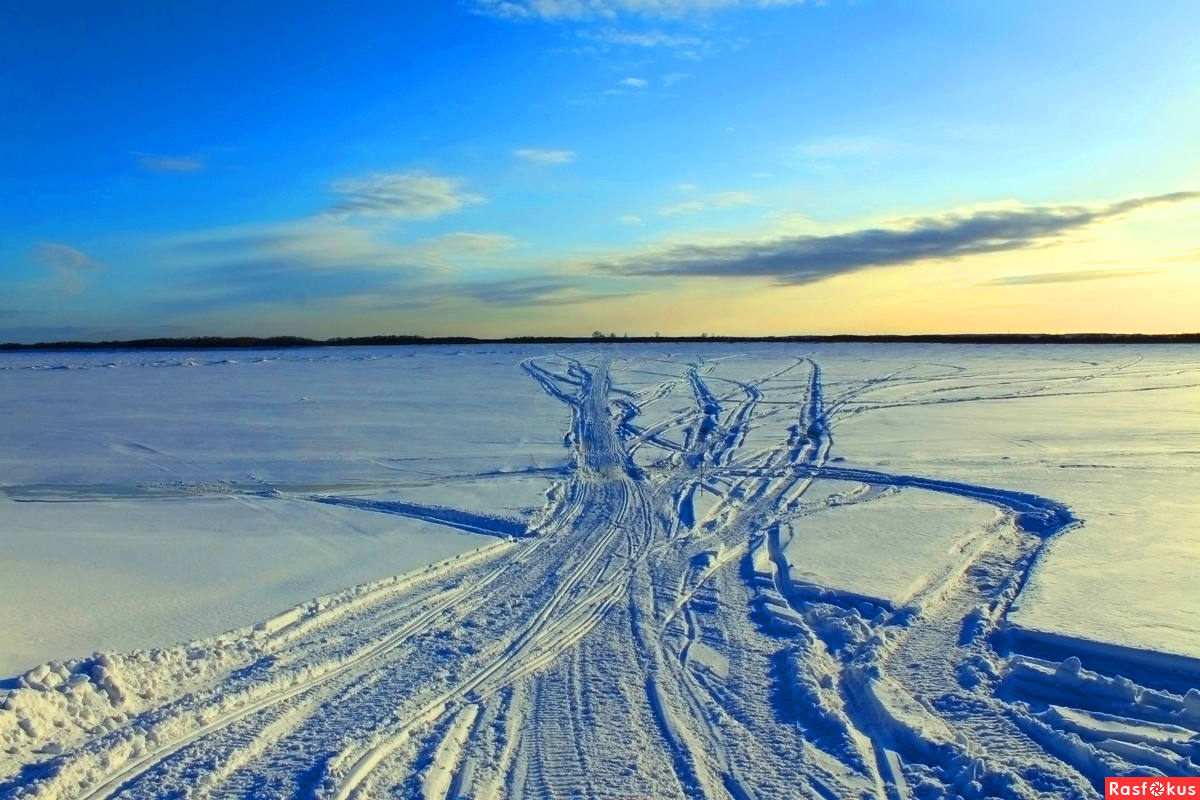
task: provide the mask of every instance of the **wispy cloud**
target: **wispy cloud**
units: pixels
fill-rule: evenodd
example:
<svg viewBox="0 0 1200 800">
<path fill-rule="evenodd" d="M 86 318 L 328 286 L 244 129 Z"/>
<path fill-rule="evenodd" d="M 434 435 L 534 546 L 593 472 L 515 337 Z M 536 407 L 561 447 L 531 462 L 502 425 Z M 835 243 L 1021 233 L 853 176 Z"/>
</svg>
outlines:
<svg viewBox="0 0 1200 800">
<path fill-rule="evenodd" d="M 704 198 L 687 200 L 662 207 L 658 212 L 663 216 L 674 216 L 699 213 L 712 210 L 729 208 L 735 206 L 751 204 L 756 201 L 756 197 L 750 193 L 739 191 L 726 191 L 712 194 Z M 695 188 L 688 183 L 680 186 L 680 191 L 691 191 Z"/>
<path fill-rule="evenodd" d="M 419 279 L 435 269 L 408 250 L 378 239 L 370 230 L 324 219 L 300 223 L 215 230 L 174 238 L 163 243 L 161 259 L 173 266 L 169 276 L 172 286 L 164 291 L 159 303 L 159 311 L 184 312 L 233 309 L 238 307 L 292 305 L 384 291 Z"/>
<path fill-rule="evenodd" d="M 415 273 L 384 272 L 374 268 L 345 265 L 337 269 L 325 269 L 296 258 L 251 257 L 244 260 L 232 260 L 190 272 L 187 280 L 162 297 L 156 308 L 160 312 L 191 312 L 211 310 L 229 311 L 248 306 L 269 307 L 307 305 L 354 297 L 400 292 L 417 277 Z"/>
<path fill-rule="evenodd" d="M 563 149 L 523 148 L 513 149 L 513 155 L 520 160 L 541 165 L 561 165 L 570 163 L 577 157 L 574 151 Z"/>
<path fill-rule="evenodd" d="M 206 167 L 206 160 L 199 156 L 185 156 L 155 155 L 139 153 L 137 157 L 138 164 L 142 169 L 153 172 L 180 173 L 189 173 L 203 171 Z"/>
<path fill-rule="evenodd" d="M 1001 277 L 979 283 L 978 285 L 991 286 L 1011 286 L 1082 282 L 1118 278 L 1143 276 L 1157 273 L 1159 270 L 1117 269 L 1094 269 L 1090 270 L 1060 271 L 1036 273 Z"/>
<path fill-rule="evenodd" d="M 653 49 L 658 48 L 676 50 L 691 50 L 701 47 L 705 41 L 695 35 L 657 30 L 624 30 L 607 28 L 598 31 L 590 30 L 579 31 L 577 35 L 581 39 L 603 45 L 622 47 Z"/>
<path fill-rule="evenodd" d="M 707 207 L 703 201 L 695 200 L 690 200 L 671 204 L 664 206 L 659 209 L 659 214 L 663 216 L 674 216 L 698 213 L 704 211 Z"/>
<path fill-rule="evenodd" d="M 631 297 L 641 293 L 634 291 L 617 292 L 600 288 L 593 279 L 580 276 L 551 275 L 521 276 L 497 280 L 473 281 L 452 281 L 432 283 L 411 289 L 392 299 L 383 301 L 380 307 L 384 309 L 426 309 L 432 304 L 450 304 L 466 299 L 502 308 L 569 305 Z"/>
<path fill-rule="evenodd" d="M 249 264 L 260 261 L 270 263 L 273 269 L 287 268 L 297 273 L 332 272 L 354 270 L 392 273 L 430 270 L 508 251 L 521 244 L 516 238 L 498 233 L 472 232 L 454 232 L 405 243 L 394 243 L 381 236 L 381 231 L 327 219 L 320 219 L 282 225 L 258 226 L 210 231 L 174 238 L 164 243 L 164 257 L 184 270 L 199 270 L 231 263 Z"/>
<path fill-rule="evenodd" d="M 681 31 L 676 30 L 616 28 L 611 27 L 593 28 L 588 22 L 581 22 L 567 31 L 572 44 L 568 49 L 577 53 L 606 54 L 621 53 L 630 58 L 639 57 L 643 54 L 664 53 L 679 59 L 694 61 L 727 47 L 736 49 L 738 42 L 721 33 L 714 33 L 711 29 Z"/>
<path fill-rule="evenodd" d="M 63 269 L 75 271 L 88 270 L 98 267 L 98 263 L 79 249 L 61 243 L 41 242 L 34 249 L 34 257 L 42 264 L 57 269 Z"/>
<path fill-rule="evenodd" d="M 709 198 L 709 203 L 716 208 L 725 208 L 733 206 L 751 204 L 756 201 L 756 197 L 752 194 L 741 191 L 728 191 L 714 194 Z"/>
<path fill-rule="evenodd" d="M 455 232 L 405 243 L 390 242 L 379 230 L 325 218 L 280 225 L 221 229 L 176 237 L 162 243 L 160 257 L 172 266 L 173 285 L 161 298 L 159 311 L 186 312 L 233 309 L 244 306 L 272 307 L 355 300 L 388 301 L 422 291 L 429 285 L 445 283 L 462 271 L 493 267 L 521 243 L 513 237 L 497 233 Z"/>
<path fill-rule="evenodd" d="M 515 237 L 502 234 L 466 232 L 455 232 L 428 239 L 421 240 L 414 245 L 417 250 L 423 252 L 435 252 L 442 255 L 468 255 L 489 254 L 511 249 L 520 243 Z"/>
<path fill-rule="evenodd" d="M 625 87 L 635 89 L 643 89 L 648 86 L 648 80 L 638 77 L 628 77 L 623 79 L 618 83 Z"/>
<path fill-rule="evenodd" d="M 440 292 L 451 296 L 460 294 L 491 305 L 512 306 L 537 305 L 552 302 L 556 304 L 581 302 L 593 299 L 593 295 L 585 290 L 579 282 L 555 277 L 532 276 L 499 281 L 477 282 L 454 286 L 440 287 Z"/>
<path fill-rule="evenodd" d="M 553 266 L 525 264 L 520 253 L 521 240 L 501 233 L 462 231 L 400 243 L 389 241 L 386 230 L 321 218 L 283 225 L 242 227 L 178 236 L 162 242 L 157 255 L 172 266 L 167 276 L 172 285 L 159 296 L 153 310 L 159 313 L 200 314 L 249 308 L 263 311 L 304 307 L 351 311 L 425 310 L 432 305 L 456 307 L 477 302 L 496 307 L 578 304 L 628 295 L 627 282 L 587 273 L 557 271 Z"/>
<path fill-rule="evenodd" d="M 895 153 L 901 148 L 897 143 L 886 139 L 870 136 L 838 136 L 812 140 L 797 145 L 796 149 L 799 154 L 811 159 L 877 158 Z"/>
<path fill-rule="evenodd" d="M 403 172 L 377 173 L 363 177 L 342 179 L 332 184 L 332 190 L 342 197 L 330 210 L 336 216 L 354 215 L 408 219 L 427 219 L 455 211 L 466 206 L 486 202 L 482 195 L 462 190 L 463 182 L 460 178 L 414 171 Z"/>
<path fill-rule="evenodd" d="M 488 270 L 505 267 L 508 263 L 507 254 L 517 249 L 521 243 L 517 238 L 501 234 L 465 232 L 456 232 L 414 242 L 410 245 L 396 246 L 398 250 L 408 251 L 406 260 L 425 267 L 442 270 Z"/>
<path fill-rule="evenodd" d="M 293 260 L 298 264 L 309 264 L 313 268 L 335 269 L 346 266 L 376 266 L 380 269 L 408 265 L 407 252 L 391 244 L 379 241 L 369 228 L 353 226 L 327 219 L 273 225 L 255 225 L 224 229 L 218 229 L 171 237 L 161 244 L 172 262 L 181 263 L 184 267 L 252 258 L 275 260 Z"/>
<path fill-rule="evenodd" d="M 57 290 L 64 294 L 78 295 L 86 288 L 86 275 L 97 269 L 100 265 L 81 250 L 62 243 L 41 242 L 33 248 L 32 255 L 34 260 L 54 273 Z"/>
<path fill-rule="evenodd" d="M 809 283 L 847 272 L 1021 249 L 1054 242 L 1066 234 L 1152 206 L 1200 200 L 1200 190 L 1133 198 L 1101 205 L 1022 206 L 925 217 L 902 221 L 892 226 L 869 228 L 828 235 L 802 235 L 760 240 L 712 244 L 674 244 L 652 251 L 613 259 L 593 266 L 603 271 L 627 275 L 674 276 L 762 277 L 789 284 Z"/>
<path fill-rule="evenodd" d="M 479 12 L 502 19 L 519 20 L 535 19 L 553 21 L 605 19 L 616 19 L 623 16 L 676 17 L 706 13 L 734 7 L 773 7 L 802 4 L 805 0 L 474 0 L 474 8 Z"/>
<path fill-rule="evenodd" d="M 643 219 L 639 216 L 630 214 L 628 215 L 624 215 L 619 218 L 619 222 L 624 225 L 628 225 L 635 226 L 643 224 Z"/>
<path fill-rule="evenodd" d="M 467 0 L 468 6 L 477 13 L 497 19 L 515 22 L 539 22 L 563 25 L 574 44 L 569 49 L 582 54 L 608 53 L 619 50 L 655 50 L 668 53 L 679 59 L 698 60 L 723 50 L 736 50 L 744 46 L 745 40 L 711 24 L 711 17 L 719 12 L 740 8 L 764 9 L 803 5 L 807 0 Z M 658 21 L 654 28 L 641 28 L 650 20 Z M 608 89 L 603 94 L 620 94 L 620 89 Z M 665 80 L 664 89 L 675 81 Z"/>
</svg>

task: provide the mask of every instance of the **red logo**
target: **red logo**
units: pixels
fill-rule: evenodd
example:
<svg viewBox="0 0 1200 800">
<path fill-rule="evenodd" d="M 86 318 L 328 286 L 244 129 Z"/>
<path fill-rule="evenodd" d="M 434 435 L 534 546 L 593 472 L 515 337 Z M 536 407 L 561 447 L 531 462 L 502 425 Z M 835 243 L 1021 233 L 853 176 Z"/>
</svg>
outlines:
<svg viewBox="0 0 1200 800">
<path fill-rule="evenodd" d="M 1145 800 L 1171 800 L 1175 798 L 1192 798 L 1200 800 L 1200 777 L 1170 777 L 1156 778 L 1134 777 L 1105 777 L 1104 782 L 1105 796 L 1106 800 L 1117 798 L 1145 798 Z"/>
</svg>

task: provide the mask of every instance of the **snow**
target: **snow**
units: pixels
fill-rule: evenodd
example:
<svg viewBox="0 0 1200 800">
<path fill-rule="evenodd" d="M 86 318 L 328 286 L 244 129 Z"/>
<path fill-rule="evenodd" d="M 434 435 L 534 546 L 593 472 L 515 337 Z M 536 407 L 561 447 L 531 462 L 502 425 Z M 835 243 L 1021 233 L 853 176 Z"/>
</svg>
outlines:
<svg viewBox="0 0 1200 800">
<path fill-rule="evenodd" d="M 0 420 L 0 675 L 11 675 L 38 663 L 103 650 L 148 648 L 211 635 L 258 620 L 314 596 L 408 570 L 487 543 L 476 535 L 404 516 L 385 516 L 301 500 L 316 494 L 453 507 L 513 520 L 528 520 L 546 504 L 545 493 L 562 460 L 560 408 L 535 390 L 508 359 L 474 355 L 469 380 L 447 386 L 445 378 L 464 357 L 448 350 L 393 349 L 256 352 L 17 353 L 0 356 L 0 401 L 8 412 Z M 428 414 L 431 396 L 443 413 Z M 517 404 L 530 413 L 510 413 Z"/>
<path fill-rule="evenodd" d="M 1098 798 L 1105 775 L 1200 775 L 1200 630 L 1192 616 L 1200 586 L 1189 567 L 1197 547 L 1200 348 L 717 345 L 338 349 L 253 353 L 20 354 L 0 357 L 0 435 L 0 643 L 16 677 L 0 683 L 0 795 L 43 798 L 194 797 L 867 797 L 878 800 Z"/>
<path fill-rule="evenodd" d="M 795 590 L 820 587 L 863 597 L 895 607 L 902 606 L 928 585 L 931 577 L 950 568 L 956 562 L 962 541 L 1000 517 L 997 511 L 981 504 L 920 489 L 906 489 L 845 508 L 834 506 L 836 513 L 819 513 L 790 522 L 783 537 L 789 576 Z"/>
<path fill-rule="evenodd" d="M 3 612 L 0 616 L 0 674 L 11 675 L 43 662 L 104 650 L 126 651 L 197 639 L 257 621 L 301 601 L 390 574 L 404 572 L 490 542 L 490 537 L 455 532 L 412 520 L 292 501 L 213 496 L 170 500 L 123 500 L 38 503 L 0 502 L 0 520 L 6 535 L 0 538 L 0 581 Z"/>
<path fill-rule="evenodd" d="M 1200 387 L 1200 351 L 1193 347 L 1160 347 L 1141 352 L 1125 346 L 1104 347 L 1004 348 L 964 348 L 952 354 L 936 347 L 929 357 L 952 364 L 963 372 L 935 382 L 936 396 L 909 389 L 873 392 L 836 426 L 838 453 L 851 463 L 1029 491 L 1067 503 L 1085 524 L 1053 542 L 1010 620 L 1024 628 L 1200 657 L 1200 639 L 1194 611 L 1200 601 L 1200 571 L 1192 568 L 1200 543 Z M 895 402 L 925 402 L 929 404 L 886 407 Z"/>
</svg>

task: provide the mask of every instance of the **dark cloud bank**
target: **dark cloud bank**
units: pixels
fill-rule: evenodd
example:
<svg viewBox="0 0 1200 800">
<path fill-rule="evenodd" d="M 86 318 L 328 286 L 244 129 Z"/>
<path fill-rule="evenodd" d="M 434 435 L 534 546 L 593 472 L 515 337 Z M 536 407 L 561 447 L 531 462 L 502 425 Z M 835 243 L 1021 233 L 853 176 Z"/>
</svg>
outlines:
<svg viewBox="0 0 1200 800">
<path fill-rule="evenodd" d="M 967 214 L 920 218 L 901 228 L 872 228 L 825 236 L 801 235 L 766 241 L 713 245 L 679 245 L 658 253 L 597 264 L 596 268 L 616 274 L 655 276 L 767 277 L 786 284 L 804 284 L 859 270 L 1021 249 L 1045 243 L 1070 232 L 1150 206 L 1170 204 L 1200 199 L 1200 191 L 1186 191 L 1130 199 L 1101 206 L 1048 206 L 982 211 Z"/>
</svg>

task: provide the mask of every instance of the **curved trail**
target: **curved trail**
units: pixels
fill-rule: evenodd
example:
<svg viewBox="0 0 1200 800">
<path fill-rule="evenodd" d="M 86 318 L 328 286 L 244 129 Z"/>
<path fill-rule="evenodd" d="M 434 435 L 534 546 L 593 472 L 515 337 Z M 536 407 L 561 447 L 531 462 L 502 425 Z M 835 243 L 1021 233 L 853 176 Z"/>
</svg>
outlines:
<svg viewBox="0 0 1200 800">
<path fill-rule="evenodd" d="M 1190 738 L 1200 727 L 1200 701 L 1146 688 L 1118 711 L 1082 707 L 1078 695 L 1109 685 L 1107 676 L 1003 651 L 1004 616 L 1047 539 L 1080 523 L 1063 504 L 1022 491 L 830 465 L 835 417 L 859 398 L 895 382 L 922 403 L 921 381 L 941 392 L 940 377 L 903 378 L 903 369 L 841 389 L 828 406 L 820 366 L 807 358 L 753 379 L 721 376 L 721 363 L 694 364 L 638 392 L 615 386 L 613 365 L 558 358 L 523 361 L 526 374 L 571 411 L 569 474 L 554 491 L 554 505 L 522 536 L 252 636 L 254 655 L 187 693 L 111 723 L 67 750 L 0 779 L 0 796 L 62 798 L 246 797 L 299 798 L 762 798 L 1094 797 L 1102 775 L 1198 771 Z M 780 544 L 780 526 L 908 488 L 954 495 L 998 507 L 997 521 L 963 538 L 955 561 L 900 608 L 829 589 L 818 594 L 798 590 Z M 508 521 L 406 503 L 379 504 L 311 496 L 370 512 L 403 513 L 503 535 L 520 532 Z M 798 386 L 801 399 L 760 415 L 762 404 L 784 380 Z M 863 488 L 809 501 L 806 495 L 818 480 Z M 759 425 L 788 418 L 774 445 L 762 448 Z M 657 405 L 684 397 L 692 404 L 645 422 Z"/>
</svg>

